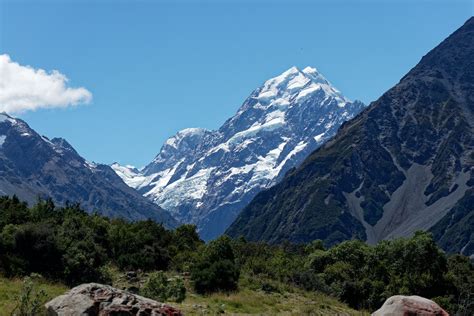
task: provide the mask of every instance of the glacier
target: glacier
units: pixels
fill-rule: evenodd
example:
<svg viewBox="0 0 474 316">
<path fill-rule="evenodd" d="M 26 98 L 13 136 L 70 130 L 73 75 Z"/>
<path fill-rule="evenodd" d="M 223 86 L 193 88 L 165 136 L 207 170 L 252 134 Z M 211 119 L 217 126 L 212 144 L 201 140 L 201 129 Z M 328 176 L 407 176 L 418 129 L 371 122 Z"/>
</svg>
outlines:
<svg viewBox="0 0 474 316">
<path fill-rule="evenodd" d="M 302 70 L 296 67 L 292 67 L 279 75 L 264 82 L 262 86 L 254 90 L 244 102 L 235 115 L 229 119 L 217 130 L 213 131 L 201 128 L 186 128 L 167 140 L 151 163 L 140 169 L 115 163 L 111 166 L 124 182 L 152 201 L 168 211 L 181 222 L 196 224 L 201 237 L 206 240 L 213 239 L 223 233 L 241 211 L 257 193 L 277 183 L 287 171 L 301 163 L 305 157 L 332 137 L 343 123 L 358 114 L 365 106 L 362 102 L 349 100 L 338 90 L 315 68 L 307 67 Z"/>
</svg>

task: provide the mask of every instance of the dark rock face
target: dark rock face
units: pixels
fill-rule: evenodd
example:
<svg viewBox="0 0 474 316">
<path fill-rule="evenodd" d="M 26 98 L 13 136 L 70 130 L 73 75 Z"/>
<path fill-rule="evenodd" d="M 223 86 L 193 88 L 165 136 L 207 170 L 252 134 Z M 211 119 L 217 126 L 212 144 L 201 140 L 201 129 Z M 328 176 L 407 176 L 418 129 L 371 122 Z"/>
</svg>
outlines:
<svg viewBox="0 0 474 316">
<path fill-rule="evenodd" d="M 152 219 L 163 223 L 169 227 L 174 227 L 177 223 L 169 214 L 143 197 L 124 183 L 109 166 L 89 162 L 82 158 L 66 140 L 58 138 L 50 140 L 39 135 L 22 120 L 13 118 L 5 114 L 0 114 L 0 195 L 11 195 L 15 194 L 21 199 L 33 203 L 40 197 L 51 197 L 58 205 L 63 205 L 68 201 L 72 203 L 79 202 L 88 212 L 97 211 L 104 215 L 111 217 L 121 217 L 132 220 L 139 220 Z"/>
<path fill-rule="evenodd" d="M 382 316 L 386 315 L 397 316 L 409 316 L 413 315 L 428 316 L 449 316 L 449 314 L 436 303 L 428 299 L 418 296 L 407 296 L 397 295 L 391 297 L 387 299 L 381 308 L 373 313 L 372 316 Z"/>
<path fill-rule="evenodd" d="M 197 223 L 201 237 L 208 240 L 220 235 L 258 192 L 271 186 L 281 179 L 288 170 L 296 166 L 315 149 L 334 135 L 342 123 L 353 117 L 365 107 L 360 101 L 351 102 L 338 91 L 315 69 L 308 67 L 302 70 L 293 67 L 276 77 L 268 80 L 251 94 L 233 117 L 228 120 L 216 131 L 194 128 L 182 130 L 166 141 L 160 152 L 152 162 L 138 173 L 118 165 L 112 165 L 118 174 L 131 186 L 184 222 Z"/>
<path fill-rule="evenodd" d="M 465 25 L 425 56 L 399 83 L 352 120 L 344 124 L 333 139 L 314 152 L 296 170 L 289 172 L 279 184 L 259 194 L 240 215 L 226 233 L 234 236 L 242 235 L 252 240 L 307 242 L 316 239 L 324 239 L 328 245 L 347 239 L 362 238 L 372 243 L 384 239 L 410 235 L 416 230 L 436 229 L 438 240 L 448 239 L 455 226 L 462 237 L 456 241 L 456 249 L 450 247 L 447 241 L 443 243 L 448 251 L 464 250 L 469 256 L 473 250 L 472 217 L 474 207 L 471 202 L 474 190 L 474 18 L 470 18 Z"/>
<path fill-rule="evenodd" d="M 45 304 L 49 316 L 79 316 L 83 315 L 96 316 L 110 316 L 114 315 L 129 316 L 143 316 L 147 315 L 152 316 L 181 316 L 182 314 L 179 310 L 172 307 L 155 301 L 150 299 L 119 290 L 110 286 L 94 283 L 78 285 L 65 294 L 57 297 Z"/>
</svg>

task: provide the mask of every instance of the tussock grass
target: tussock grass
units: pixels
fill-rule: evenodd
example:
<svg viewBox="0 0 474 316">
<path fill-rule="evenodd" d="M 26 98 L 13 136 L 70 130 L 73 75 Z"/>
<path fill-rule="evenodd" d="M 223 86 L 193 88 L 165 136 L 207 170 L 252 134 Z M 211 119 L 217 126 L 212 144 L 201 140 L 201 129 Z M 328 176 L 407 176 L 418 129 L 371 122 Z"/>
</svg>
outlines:
<svg viewBox="0 0 474 316">
<path fill-rule="evenodd" d="M 247 289 L 243 289 L 234 293 L 217 293 L 207 296 L 203 296 L 194 294 L 190 294 L 182 304 L 170 303 L 182 310 L 187 315 L 215 315 L 219 314 L 236 315 L 369 315 L 351 309 L 336 300 L 318 293 L 302 292 L 268 293 Z"/>
<path fill-rule="evenodd" d="M 368 313 L 360 312 L 352 309 L 335 299 L 321 293 L 305 291 L 286 284 L 273 281 L 265 280 L 272 283 L 273 292 L 266 292 L 261 289 L 262 280 L 256 279 L 244 274 L 239 281 L 239 291 L 228 293 L 215 293 L 208 295 L 200 295 L 193 292 L 190 282 L 186 282 L 188 292 L 186 300 L 179 304 L 171 302 L 169 304 L 181 309 L 185 315 L 217 315 L 221 314 L 228 315 L 346 315 L 350 316 L 355 315 L 369 315 Z"/>
<path fill-rule="evenodd" d="M 12 312 L 16 305 L 16 301 L 18 296 L 20 295 L 23 283 L 23 279 L 8 279 L 0 276 L 0 316 L 10 316 Z M 61 284 L 55 284 L 47 281 L 41 278 L 35 278 L 34 281 L 37 289 L 43 290 L 46 294 L 44 301 L 45 302 L 57 296 L 64 294 L 68 289 L 67 287 Z"/>
<path fill-rule="evenodd" d="M 239 291 L 228 293 L 216 293 L 209 295 L 200 295 L 193 292 L 188 279 L 186 285 L 188 290 L 187 297 L 182 303 L 168 302 L 168 304 L 178 308 L 186 315 L 314 315 L 370 315 L 366 313 L 353 310 L 335 299 L 320 293 L 304 291 L 284 284 L 274 284 L 277 291 L 269 293 L 259 289 L 256 283 L 244 277 L 239 284 Z M 16 305 L 16 299 L 20 294 L 22 286 L 22 279 L 8 279 L 0 276 L 0 316 L 9 316 Z M 47 295 L 45 302 L 66 292 L 68 288 L 62 284 L 52 283 L 40 278 L 34 280 L 37 289 L 44 290 Z M 114 286 L 121 288 L 125 285 L 130 285 L 120 280 L 118 271 L 114 271 Z"/>
</svg>

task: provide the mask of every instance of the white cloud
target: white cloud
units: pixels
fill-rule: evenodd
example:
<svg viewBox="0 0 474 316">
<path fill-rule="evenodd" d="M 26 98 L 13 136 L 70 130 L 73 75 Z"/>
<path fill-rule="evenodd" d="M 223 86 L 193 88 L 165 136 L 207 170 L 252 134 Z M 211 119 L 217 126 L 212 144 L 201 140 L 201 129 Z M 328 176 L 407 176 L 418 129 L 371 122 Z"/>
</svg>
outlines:
<svg viewBox="0 0 474 316">
<path fill-rule="evenodd" d="M 44 108 L 53 108 L 73 106 L 83 103 L 89 103 L 92 99 L 92 94 L 86 89 L 82 87 L 76 88 L 67 87 L 68 80 L 66 76 L 55 70 L 48 72 L 42 69 L 35 69 L 29 66 L 24 66 L 12 61 L 9 55 L 4 54 L 0 56 L 0 112 L 17 113 Z"/>
</svg>

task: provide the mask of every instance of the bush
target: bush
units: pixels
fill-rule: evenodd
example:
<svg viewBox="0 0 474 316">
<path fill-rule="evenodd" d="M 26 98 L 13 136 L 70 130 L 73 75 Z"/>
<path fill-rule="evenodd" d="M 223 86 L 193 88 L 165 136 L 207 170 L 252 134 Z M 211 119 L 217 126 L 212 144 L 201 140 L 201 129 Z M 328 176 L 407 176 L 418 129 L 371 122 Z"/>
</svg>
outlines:
<svg viewBox="0 0 474 316">
<path fill-rule="evenodd" d="M 35 272 L 55 277 L 61 269 L 61 253 L 57 246 L 53 229 L 48 225 L 44 223 L 26 223 L 28 224 L 16 225 L 8 224 L 3 229 L 0 235 L 0 252 L 4 255 L 0 255 L 0 264 L 3 268 L 5 275 L 9 276 L 22 275 L 26 275 L 31 272 Z"/>
<path fill-rule="evenodd" d="M 170 232 L 163 228 L 163 226 L 150 220 L 141 222 L 129 223 L 122 220 L 115 220 L 109 229 L 108 233 L 113 257 L 115 262 L 120 269 L 135 270 L 140 269 L 145 271 L 160 270 L 167 270 L 171 261 L 170 254 L 167 247 L 171 242 L 172 236 Z"/>
<path fill-rule="evenodd" d="M 182 279 L 180 278 L 175 278 L 170 281 L 169 286 L 169 296 L 168 300 L 170 300 L 179 303 L 185 300 L 186 296 L 186 288 Z"/>
<path fill-rule="evenodd" d="M 173 254 L 172 267 L 174 270 L 182 272 L 189 271 L 190 267 L 195 260 L 197 251 L 204 243 L 199 237 L 195 225 L 182 225 L 173 231 L 173 240 L 174 242 L 171 248 Z"/>
<path fill-rule="evenodd" d="M 446 255 L 437 247 L 430 233 L 422 232 L 416 232 L 412 238 L 403 238 L 390 241 L 383 241 L 372 247 L 360 241 L 346 241 L 327 250 L 316 247 L 307 258 L 306 266 L 313 274 L 318 275 L 328 288 L 317 284 L 319 279 L 306 278 L 306 283 L 313 283 L 332 295 L 345 302 L 350 306 L 357 309 L 377 309 L 389 297 L 396 294 L 409 295 L 418 295 L 429 298 L 436 298 L 445 307 L 462 314 L 467 310 L 467 314 L 472 311 L 472 306 L 469 302 L 469 294 L 472 293 L 473 268 L 467 257 L 457 256 L 450 258 L 448 263 Z M 458 302 L 452 297 L 459 297 Z"/>
<path fill-rule="evenodd" d="M 74 286 L 80 283 L 93 282 L 98 282 L 102 281 L 100 269 L 107 262 L 107 252 L 98 240 L 101 238 L 99 231 L 92 229 L 92 223 L 88 222 L 91 218 L 84 215 L 75 214 L 67 217 L 59 228 L 57 239 L 58 245 L 61 250 L 62 254 L 63 277 L 67 284 Z"/>
<path fill-rule="evenodd" d="M 201 293 L 210 293 L 218 291 L 232 291 L 237 289 L 238 280 L 240 275 L 240 268 L 236 261 L 231 239 L 227 236 L 223 236 L 209 243 L 204 249 L 202 253 L 197 259 L 191 270 L 191 276 L 196 292 Z"/>
<path fill-rule="evenodd" d="M 143 296 L 157 300 L 162 302 L 169 301 L 174 301 L 179 303 L 185 300 L 186 294 L 186 289 L 183 281 L 179 278 L 168 279 L 165 274 L 161 271 L 157 272 L 151 273 L 148 279 L 144 285 L 140 292 Z"/>
</svg>

